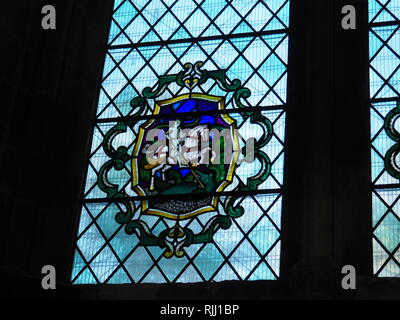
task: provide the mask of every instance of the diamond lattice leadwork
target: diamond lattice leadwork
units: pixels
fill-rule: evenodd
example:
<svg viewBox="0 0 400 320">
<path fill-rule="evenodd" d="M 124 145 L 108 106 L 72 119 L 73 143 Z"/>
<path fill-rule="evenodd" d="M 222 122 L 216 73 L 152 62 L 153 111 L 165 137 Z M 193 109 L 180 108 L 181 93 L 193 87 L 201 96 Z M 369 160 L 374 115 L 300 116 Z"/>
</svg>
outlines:
<svg viewBox="0 0 400 320">
<path fill-rule="evenodd" d="M 72 283 L 99 283 L 182 282 L 274 279 L 279 278 L 281 211 L 282 199 L 287 63 L 289 1 L 280 0 L 262 1 L 126 1 L 116 1 L 105 62 L 91 147 L 72 277 Z M 142 203 L 152 198 L 152 192 L 173 178 L 170 174 L 156 177 L 153 187 L 149 181 L 143 186 L 147 193 L 141 194 L 135 186 L 135 176 L 140 166 L 131 165 L 139 154 L 134 150 L 140 148 L 141 134 L 152 124 L 162 125 L 156 104 L 169 107 L 171 101 L 196 99 L 223 101 L 224 108 L 206 113 L 209 119 L 222 117 L 238 130 L 238 149 L 243 150 L 247 138 L 255 137 L 258 155 L 252 163 L 234 163 L 231 177 L 222 177 L 227 183 L 219 189 L 200 183 L 204 177 L 194 169 L 189 175 L 195 174 L 200 181 L 189 182 L 215 194 L 212 203 L 214 209 L 190 216 L 174 212 L 175 218 L 147 212 Z M 196 65 L 199 74 L 186 82 L 185 74 Z M 200 117 L 201 112 L 193 111 L 193 117 Z M 178 194 L 175 187 L 170 202 Z M 164 211 L 165 207 L 158 205 L 157 210 Z M 202 209 L 203 203 L 198 203 L 196 208 Z"/>
<path fill-rule="evenodd" d="M 399 16 L 400 10 L 400 0 L 369 0 L 370 35 L 370 73 L 371 121 L 371 171 L 373 191 L 372 195 L 373 221 L 373 260 L 374 272 L 377 276 L 386 277 L 400 277 L 400 209 L 399 204 L 400 186 L 399 182 L 400 176 L 400 160 L 399 156 L 400 148 L 400 132 L 398 119 L 400 115 L 400 26 Z"/>
</svg>

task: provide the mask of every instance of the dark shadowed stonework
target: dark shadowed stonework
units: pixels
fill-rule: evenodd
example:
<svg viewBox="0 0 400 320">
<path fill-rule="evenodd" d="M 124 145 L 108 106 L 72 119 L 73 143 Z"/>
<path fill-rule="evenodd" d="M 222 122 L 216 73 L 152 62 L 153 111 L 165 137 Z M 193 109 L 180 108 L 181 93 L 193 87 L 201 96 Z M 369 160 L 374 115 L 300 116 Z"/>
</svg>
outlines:
<svg viewBox="0 0 400 320">
<path fill-rule="evenodd" d="M 16 0 L 3 3 L 0 20 L 2 37 L 0 85 L 1 105 L 0 128 L 0 207 L 2 231 L 0 235 L 0 258 L 1 296 L 15 298 L 168 299 L 315 299 L 355 299 L 400 298 L 400 279 L 377 279 L 372 277 L 371 214 L 369 155 L 368 55 L 367 0 L 292 0 L 289 66 L 285 200 L 283 219 L 281 279 L 274 281 L 204 283 L 197 284 L 69 286 L 69 280 L 73 254 L 73 240 L 79 215 L 81 189 L 85 171 L 92 116 L 95 109 L 113 0 Z M 358 27 L 354 32 L 340 29 L 341 6 L 351 3 L 357 7 Z M 57 271 L 58 290 L 46 293 L 40 288 L 41 267 L 47 264 L 54 265 Z M 347 264 L 354 265 L 358 272 L 357 291 L 343 291 L 340 286 L 341 267 Z M 50 3 L 57 8 L 57 30 L 45 31 L 41 29 L 41 7 Z"/>
</svg>

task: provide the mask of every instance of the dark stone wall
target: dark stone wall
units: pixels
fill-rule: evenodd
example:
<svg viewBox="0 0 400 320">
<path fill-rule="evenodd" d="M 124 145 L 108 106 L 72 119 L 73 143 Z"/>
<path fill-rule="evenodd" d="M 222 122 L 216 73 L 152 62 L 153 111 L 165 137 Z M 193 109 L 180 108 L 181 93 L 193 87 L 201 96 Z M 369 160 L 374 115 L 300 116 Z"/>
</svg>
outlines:
<svg viewBox="0 0 400 320">
<path fill-rule="evenodd" d="M 88 141 L 91 129 L 91 121 L 98 89 L 112 8 L 112 1 L 69 0 L 49 1 L 26 1 L 18 0 L 5 3 L 1 12 L 5 31 L 2 51 L 3 71 L 1 75 L 1 94 L 3 98 L 1 124 L 0 206 L 3 228 L 0 244 L 2 269 L 21 275 L 40 278 L 42 266 L 48 264 L 56 266 L 59 283 L 68 283 L 72 260 L 72 246 L 79 209 L 79 202 L 83 177 L 85 172 Z M 57 11 L 57 30 L 42 30 L 41 25 L 41 7 L 47 4 L 54 5 Z"/>
<path fill-rule="evenodd" d="M 205 283 L 199 284 L 70 286 L 68 281 L 72 263 L 75 230 L 79 215 L 81 190 L 87 164 L 88 144 L 91 132 L 91 120 L 96 104 L 113 0 L 16 0 L 2 5 L 0 24 L 2 29 L 0 92 L 2 98 L 0 124 L 0 210 L 3 228 L 0 234 L 0 274 L 3 284 L 0 295 L 7 298 L 172 299 L 300 299 L 369 299 L 400 298 L 400 279 L 376 279 L 372 277 L 371 240 L 371 217 L 369 181 L 369 141 L 367 0 L 292 0 L 292 26 L 290 42 L 288 97 L 285 206 L 283 210 L 282 261 L 282 278 L 276 281 Z M 341 6 L 351 3 L 357 7 L 358 27 L 354 32 L 340 29 Z M 54 265 L 57 271 L 58 289 L 53 292 L 45 292 L 40 288 L 41 267 L 47 264 Z M 346 264 L 354 265 L 358 272 L 357 291 L 343 291 L 340 287 L 341 267 Z M 47 3 L 57 8 L 57 30 L 41 29 L 41 7 Z"/>
</svg>

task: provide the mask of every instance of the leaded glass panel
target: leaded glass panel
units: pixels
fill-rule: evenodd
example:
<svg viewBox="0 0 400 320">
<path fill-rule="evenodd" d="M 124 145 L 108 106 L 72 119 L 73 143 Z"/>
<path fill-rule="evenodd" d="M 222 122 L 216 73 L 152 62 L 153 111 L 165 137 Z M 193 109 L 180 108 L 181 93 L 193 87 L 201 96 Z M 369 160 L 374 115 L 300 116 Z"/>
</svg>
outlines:
<svg viewBox="0 0 400 320">
<path fill-rule="evenodd" d="M 71 279 L 74 284 L 103 283 L 147 283 L 278 279 L 280 266 L 281 212 L 283 187 L 289 9 L 289 0 L 177 1 L 139 1 L 121 0 L 115 2 L 96 114 L 79 226 L 77 231 L 76 250 Z M 152 157 L 147 157 L 155 142 L 168 142 L 157 147 Z M 148 135 L 158 129 L 157 139 L 151 140 Z"/>
<path fill-rule="evenodd" d="M 370 60 L 370 89 L 371 107 L 370 111 L 371 131 L 371 159 L 373 226 L 373 263 L 374 273 L 380 277 L 400 277 L 400 187 L 399 183 L 400 175 L 400 159 L 399 155 L 400 147 L 400 124 L 398 120 L 400 113 L 400 25 L 399 17 L 400 11 L 400 0 L 369 0 L 370 42 L 369 48 Z"/>
</svg>

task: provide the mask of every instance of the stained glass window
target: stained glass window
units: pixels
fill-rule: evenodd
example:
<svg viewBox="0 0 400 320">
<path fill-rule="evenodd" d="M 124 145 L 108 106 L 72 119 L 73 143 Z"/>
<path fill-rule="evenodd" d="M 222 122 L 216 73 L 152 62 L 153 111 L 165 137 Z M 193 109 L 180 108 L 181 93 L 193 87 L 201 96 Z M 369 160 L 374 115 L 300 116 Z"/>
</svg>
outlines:
<svg viewBox="0 0 400 320">
<path fill-rule="evenodd" d="M 400 113 L 400 0 L 369 0 L 369 17 L 370 27 L 369 36 L 370 42 L 369 49 L 370 61 L 371 135 L 371 169 L 373 190 L 372 195 L 373 217 L 373 261 L 374 273 L 381 277 L 400 277 L 400 186 L 399 182 L 400 176 L 400 122 L 398 121 Z"/>
<path fill-rule="evenodd" d="M 275 279 L 279 277 L 286 98 L 289 13 L 289 0 L 256 1 L 252 0 L 178 0 L 115 0 L 94 126 L 71 279 L 73 284 L 105 283 L 188 282 Z M 152 140 L 149 134 L 154 131 L 158 133 Z"/>
</svg>

